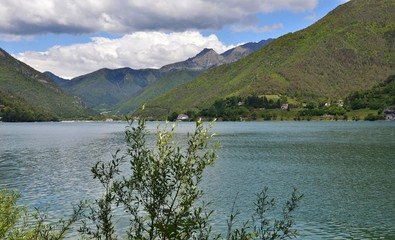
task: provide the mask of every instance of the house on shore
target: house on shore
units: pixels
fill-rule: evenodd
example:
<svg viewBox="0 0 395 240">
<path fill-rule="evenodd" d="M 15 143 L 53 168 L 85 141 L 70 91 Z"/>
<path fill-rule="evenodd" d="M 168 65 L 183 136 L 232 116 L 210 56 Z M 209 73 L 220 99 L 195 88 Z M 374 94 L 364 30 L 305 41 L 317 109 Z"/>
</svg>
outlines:
<svg viewBox="0 0 395 240">
<path fill-rule="evenodd" d="M 288 110 L 289 106 L 289 104 L 287 103 L 281 105 L 281 110 Z"/>
<path fill-rule="evenodd" d="M 386 115 L 385 119 L 389 121 L 395 121 L 395 109 L 389 108 L 390 109 L 386 109 L 382 112 Z"/>
<path fill-rule="evenodd" d="M 185 121 L 189 120 L 189 116 L 184 114 L 179 114 L 177 118 L 177 121 Z"/>
</svg>

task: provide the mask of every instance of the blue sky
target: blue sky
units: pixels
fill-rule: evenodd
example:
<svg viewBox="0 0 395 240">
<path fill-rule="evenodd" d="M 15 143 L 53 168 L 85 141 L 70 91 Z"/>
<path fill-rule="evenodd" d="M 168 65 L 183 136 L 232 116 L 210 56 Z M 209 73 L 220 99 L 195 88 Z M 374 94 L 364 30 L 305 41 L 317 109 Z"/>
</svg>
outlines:
<svg viewBox="0 0 395 240">
<path fill-rule="evenodd" d="M 184 0 L 65 0 L 2 0 L 0 8 L 0 46 L 15 57 L 40 71 L 49 71 L 66 78 L 76 77 L 105 67 L 110 68 L 130 67 L 135 69 L 146 68 L 158 68 L 164 65 L 184 60 L 195 55 L 205 48 L 212 48 L 219 53 L 243 43 L 254 42 L 270 38 L 277 38 L 287 33 L 300 30 L 314 23 L 346 0 Z"/>
</svg>

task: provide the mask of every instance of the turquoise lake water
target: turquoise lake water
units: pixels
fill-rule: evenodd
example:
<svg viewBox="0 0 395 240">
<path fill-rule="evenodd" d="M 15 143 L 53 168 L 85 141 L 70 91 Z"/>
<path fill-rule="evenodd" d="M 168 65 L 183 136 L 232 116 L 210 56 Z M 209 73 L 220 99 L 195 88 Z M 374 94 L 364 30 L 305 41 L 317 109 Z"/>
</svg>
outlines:
<svg viewBox="0 0 395 240">
<path fill-rule="evenodd" d="M 271 197 L 276 199 L 279 214 L 283 203 L 288 199 L 294 186 L 305 196 L 296 214 L 296 227 L 301 234 L 300 239 L 395 239 L 395 122 L 217 122 L 211 131 L 216 133 L 214 140 L 220 142 L 221 147 L 218 151 L 219 158 L 215 164 L 206 169 L 204 180 L 201 186 L 205 193 L 205 200 L 212 201 L 215 210 L 212 223 L 215 231 L 222 232 L 226 227 L 226 220 L 236 196 L 236 207 L 240 211 L 239 222 L 247 221 L 253 212 L 254 194 L 267 185 Z M 81 200 L 100 196 L 101 189 L 90 173 L 90 168 L 99 160 L 108 160 L 117 149 L 125 149 L 123 140 L 126 123 L 76 123 L 0 123 L 0 188 L 6 187 L 17 190 L 22 194 L 21 202 L 32 208 L 50 206 L 49 215 L 54 218 L 70 214 L 71 204 Z M 182 136 L 186 133 L 194 130 L 194 123 L 179 123 L 176 131 Z M 148 128 L 155 132 L 157 123 L 148 123 Z M 128 223 L 119 222 L 120 228 Z"/>
</svg>

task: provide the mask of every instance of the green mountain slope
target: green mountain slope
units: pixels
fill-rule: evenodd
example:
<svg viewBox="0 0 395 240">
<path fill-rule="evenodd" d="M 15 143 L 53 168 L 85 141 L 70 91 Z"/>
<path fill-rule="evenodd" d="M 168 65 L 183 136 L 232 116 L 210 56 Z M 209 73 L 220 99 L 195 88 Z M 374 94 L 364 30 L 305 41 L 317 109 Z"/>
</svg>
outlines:
<svg viewBox="0 0 395 240">
<path fill-rule="evenodd" d="M 176 70 L 168 72 L 162 77 L 155 82 L 148 86 L 133 97 L 126 100 L 117 105 L 112 112 L 116 115 L 125 115 L 137 109 L 146 102 L 154 98 L 163 94 L 169 90 L 175 87 L 186 83 L 199 76 L 203 72 L 196 70 Z"/>
<path fill-rule="evenodd" d="M 353 92 L 370 88 L 382 81 L 395 70 L 395 0 L 352 0 L 336 9 L 315 24 L 303 30 L 285 35 L 258 51 L 234 63 L 220 66 L 209 71 L 197 79 L 185 85 L 176 88 L 148 103 L 146 107 L 146 114 L 154 116 L 165 116 L 174 111 L 181 112 L 188 110 L 200 110 L 210 105 L 217 99 L 233 96 L 242 96 L 272 94 L 279 94 L 289 96 L 301 100 L 306 99 L 310 100 L 342 98 Z"/>
<path fill-rule="evenodd" d="M 22 98 L 13 95 L 12 93 L 0 91 L 0 121 L 9 122 L 21 122 L 44 121 L 54 121 L 59 120 L 55 116 L 48 113 L 48 112 L 41 109 L 31 104 Z"/>
<path fill-rule="evenodd" d="M 69 80 L 62 78 L 48 71 L 42 73 L 52 80 L 59 86 L 60 86 L 69 82 Z"/>
<path fill-rule="evenodd" d="M 190 81 L 206 70 L 217 66 L 235 61 L 248 55 L 262 47 L 270 43 L 273 39 L 269 39 L 254 43 L 248 43 L 229 50 L 222 54 L 218 54 L 212 49 L 205 49 L 195 56 L 184 61 L 166 65 L 159 69 L 147 69 L 135 70 L 130 68 L 112 69 L 102 69 L 73 79 L 69 81 L 60 78 L 48 72 L 45 74 L 52 79 L 64 90 L 83 99 L 89 106 L 103 112 L 111 112 L 111 114 L 121 115 L 126 114 L 136 109 L 142 104 L 148 100 L 158 96 L 171 89 L 179 85 Z"/>
<path fill-rule="evenodd" d="M 92 73 L 87 74 L 59 84 L 61 88 L 68 92 L 78 96 L 89 106 L 101 112 L 106 112 L 112 115 L 125 115 L 135 110 L 145 102 L 162 94 L 174 87 L 187 82 L 197 77 L 203 70 L 198 70 L 176 69 L 177 70 L 147 69 L 136 70 L 129 68 L 124 68 L 120 69 L 102 69 Z"/>
<path fill-rule="evenodd" d="M 102 69 L 86 75 L 75 78 L 60 86 L 66 91 L 82 98 L 87 105 L 96 109 L 107 110 L 112 108 L 120 102 L 132 97 L 147 86 L 154 82 L 160 77 L 160 73 L 154 69 L 134 70 L 130 68 L 123 68 L 114 70 L 106 69 Z"/>
<path fill-rule="evenodd" d="M 49 115 L 53 115 L 62 118 L 86 117 L 87 116 L 95 113 L 87 111 L 88 110 L 79 98 L 68 94 L 64 92 L 51 80 L 46 76 L 14 58 L 2 49 L 0 49 L 0 90 L 4 99 L 7 99 L 8 104 L 13 105 L 10 96 L 14 96 L 16 101 L 15 106 L 20 106 L 19 102 L 23 103 L 25 101 L 31 109 L 39 109 Z M 17 108 L 22 110 L 25 108 Z"/>
</svg>

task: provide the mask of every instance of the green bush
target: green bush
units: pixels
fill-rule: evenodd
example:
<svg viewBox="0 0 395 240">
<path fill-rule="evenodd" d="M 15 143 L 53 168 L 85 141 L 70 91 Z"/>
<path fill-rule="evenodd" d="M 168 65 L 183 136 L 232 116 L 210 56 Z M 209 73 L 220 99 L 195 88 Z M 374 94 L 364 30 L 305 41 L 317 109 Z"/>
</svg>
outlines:
<svg viewBox="0 0 395 240">
<path fill-rule="evenodd" d="M 175 143 L 174 134 L 174 126 L 171 131 L 158 129 L 155 148 L 149 148 L 147 142 L 147 132 L 144 120 L 140 120 L 136 127 L 131 123 L 126 131 L 127 153 L 119 158 L 119 151 L 113 156 L 113 160 L 109 162 L 99 162 L 91 169 L 94 175 L 102 184 L 105 190 L 103 197 L 97 200 L 91 208 L 91 213 L 80 232 L 94 238 L 116 239 L 118 235 L 114 225 L 113 208 L 114 204 L 123 207 L 131 222 L 127 234 L 127 239 L 205 239 L 210 231 L 207 221 L 211 213 L 206 210 L 206 204 L 197 202 L 201 197 L 203 192 L 197 188 L 202 178 L 203 171 L 205 167 L 212 164 L 216 158 L 214 147 L 209 145 L 209 128 L 204 128 L 201 122 L 197 120 L 196 131 L 189 136 L 185 150 Z M 130 169 L 130 174 L 121 173 L 121 167 Z"/>
<path fill-rule="evenodd" d="M 47 216 L 44 212 L 37 209 L 35 213 L 29 215 L 26 208 L 17 204 L 17 202 L 19 195 L 7 189 L 0 190 L 0 239 L 17 240 L 25 239 L 28 240 L 58 240 L 63 239 L 66 233 L 70 231 L 73 224 L 79 220 L 79 218 L 82 214 L 85 205 L 82 203 L 75 208 L 72 216 L 67 220 L 60 219 L 56 224 L 48 224 Z"/>
<path fill-rule="evenodd" d="M 7 235 L 12 229 L 19 220 L 20 220 L 23 210 L 22 208 L 17 206 L 16 203 L 17 198 L 18 200 L 18 195 L 15 194 L 6 189 L 0 191 L 0 239 L 4 239 Z"/>
<path fill-rule="evenodd" d="M 210 144 L 211 135 L 209 134 L 210 124 L 206 129 L 201 122 L 197 120 L 195 132 L 189 135 L 184 145 L 176 143 L 174 129 L 174 124 L 170 131 L 158 129 L 156 135 L 156 144 L 149 149 L 147 141 L 149 136 L 144 120 L 140 119 L 136 126 L 132 121 L 124 134 L 127 145 L 127 153 L 121 156 L 118 151 L 113 155 L 113 159 L 108 162 L 99 162 L 91 169 L 94 175 L 101 183 L 104 189 L 104 195 L 90 207 L 90 212 L 83 222 L 83 227 L 79 230 L 84 236 L 99 239 L 117 239 L 119 235 L 115 226 L 114 206 L 123 208 L 130 222 L 126 235 L 126 239 L 223 239 L 221 235 L 213 236 L 209 222 L 212 211 L 208 211 L 207 207 L 210 203 L 200 202 L 203 192 L 197 188 L 202 179 L 203 170 L 214 162 L 216 158 L 215 150 L 217 145 Z M 228 231 L 226 239 L 281 239 L 294 237 L 298 234 L 293 228 L 293 213 L 302 197 L 295 190 L 283 210 L 283 219 L 269 221 L 265 213 L 274 206 L 274 199 L 269 200 L 266 187 L 258 196 L 255 204 L 256 210 L 252 221 L 248 221 L 240 228 L 233 229 L 233 223 L 237 215 L 233 209 L 228 221 Z M 131 170 L 125 174 L 125 169 Z"/>
<path fill-rule="evenodd" d="M 364 118 L 365 121 L 369 121 L 384 120 L 385 118 L 385 117 L 381 115 L 377 115 L 370 113 Z"/>
</svg>

